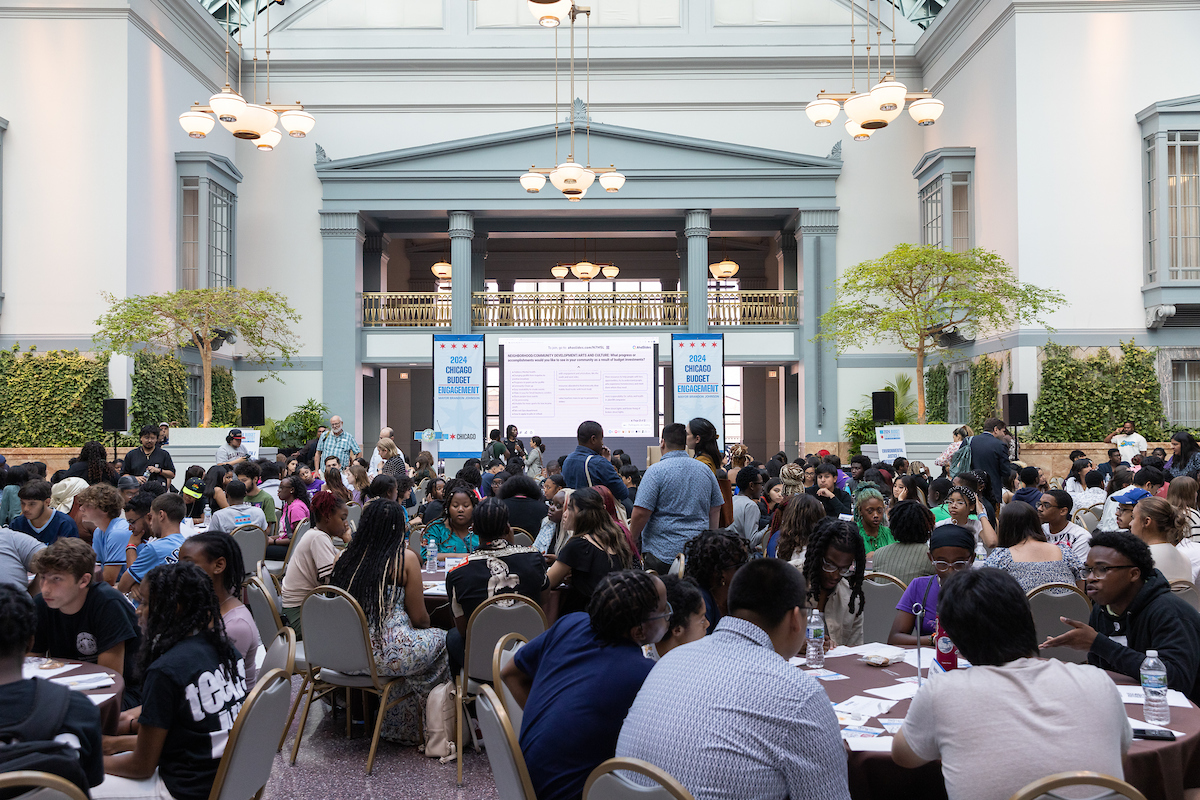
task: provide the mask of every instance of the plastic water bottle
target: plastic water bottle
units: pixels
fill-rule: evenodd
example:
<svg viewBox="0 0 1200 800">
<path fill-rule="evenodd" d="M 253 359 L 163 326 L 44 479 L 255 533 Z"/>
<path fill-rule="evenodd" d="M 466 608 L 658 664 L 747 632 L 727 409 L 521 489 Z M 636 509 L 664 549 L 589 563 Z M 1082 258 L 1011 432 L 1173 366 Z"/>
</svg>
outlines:
<svg viewBox="0 0 1200 800">
<path fill-rule="evenodd" d="M 432 537 L 427 540 L 426 549 L 427 556 L 426 561 L 426 571 L 432 573 L 437 572 L 438 566 L 438 548 L 436 540 Z"/>
<path fill-rule="evenodd" d="M 1165 665 L 1158 657 L 1157 650 L 1148 650 L 1140 668 L 1140 679 L 1144 694 L 1144 718 L 1147 723 L 1166 727 L 1170 722 L 1170 710 L 1167 699 L 1168 683 Z"/>
<path fill-rule="evenodd" d="M 809 614 L 806 631 L 807 646 L 806 651 L 806 667 L 811 669 L 824 667 L 824 659 L 825 620 L 823 615 L 818 609 L 813 609 Z"/>
<path fill-rule="evenodd" d="M 986 548 L 982 541 L 977 541 L 975 548 L 975 560 L 973 566 L 976 568 L 982 568 L 988 555 L 988 553 Z"/>
<path fill-rule="evenodd" d="M 210 505 L 206 503 L 204 508 L 203 515 L 203 522 L 206 527 L 211 523 L 212 513 Z"/>
</svg>

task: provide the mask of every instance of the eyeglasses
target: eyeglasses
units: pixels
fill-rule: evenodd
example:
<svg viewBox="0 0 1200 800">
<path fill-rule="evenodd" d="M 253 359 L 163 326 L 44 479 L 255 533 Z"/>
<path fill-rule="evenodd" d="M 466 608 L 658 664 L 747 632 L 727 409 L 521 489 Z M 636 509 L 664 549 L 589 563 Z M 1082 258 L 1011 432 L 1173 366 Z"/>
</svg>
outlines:
<svg viewBox="0 0 1200 800">
<path fill-rule="evenodd" d="M 1056 504 L 1043 501 L 1038 503 L 1038 508 L 1043 509 L 1054 509 L 1059 508 Z"/>
<path fill-rule="evenodd" d="M 1081 573 L 1084 578 L 1094 575 L 1097 578 L 1104 578 L 1109 571 L 1119 569 L 1130 569 L 1135 565 L 1098 565 L 1094 567 L 1084 566 Z"/>
<path fill-rule="evenodd" d="M 662 619 L 669 619 L 673 614 L 673 610 L 669 601 L 666 605 L 666 612 L 659 614 L 653 614 L 646 617 L 646 622 Z"/>
<path fill-rule="evenodd" d="M 842 577 L 847 577 L 854 573 L 857 565 L 844 568 L 839 567 L 831 562 L 827 559 L 823 559 L 822 567 L 825 572 L 832 573 L 839 573 Z"/>
<path fill-rule="evenodd" d="M 932 562 L 936 571 L 943 572 L 951 570 L 956 571 L 962 570 L 970 566 L 971 561 L 966 560 L 951 562 L 937 560 Z"/>
</svg>

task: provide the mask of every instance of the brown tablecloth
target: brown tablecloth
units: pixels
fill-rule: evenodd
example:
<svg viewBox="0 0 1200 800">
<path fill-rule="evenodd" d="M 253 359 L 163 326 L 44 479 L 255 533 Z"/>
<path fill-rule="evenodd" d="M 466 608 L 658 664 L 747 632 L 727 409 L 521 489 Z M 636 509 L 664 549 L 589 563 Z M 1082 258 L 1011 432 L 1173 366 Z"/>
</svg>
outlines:
<svg viewBox="0 0 1200 800">
<path fill-rule="evenodd" d="M 1186 735 L 1171 743 L 1135 739 L 1124 761 L 1125 779 L 1149 798 L 1183 800 L 1185 788 L 1200 787 L 1200 709 L 1172 707 L 1169 727 Z M 914 770 L 902 768 L 893 762 L 889 753 L 869 752 L 848 752 L 849 791 L 856 800 L 894 799 L 901 797 L 919 797 L 925 800 L 947 797 L 939 763 L 935 762 Z M 846 675 L 849 679 L 821 682 L 831 701 L 837 703 L 856 695 L 865 695 L 865 691 L 894 683 L 897 678 L 916 675 L 916 667 L 905 663 L 883 668 L 872 667 L 860 661 L 857 656 L 826 659 L 825 668 Z M 904 718 L 911 700 L 901 700 L 886 713 L 886 718 Z M 1143 707 L 1128 703 L 1124 708 L 1131 719 L 1143 719 Z M 1133 684 L 1137 682 L 1125 676 L 1110 673 L 1116 683 Z M 868 725 L 882 727 L 875 718 Z"/>
<path fill-rule="evenodd" d="M 450 609 L 448 596 L 444 593 L 434 593 L 427 587 L 424 596 L 425 603 L 431 619 L 431 626 L 448 630 L 454 627 L 454 619 Z M 565 592 L 565 587 L 560 587 L 545 596 L 541 604 L 549 625 L 553 624 L 559 615 Z M 444 583 L 446 572 L 440 571 L 435 573 L 423 572 L 423 580 L 426 585 L 436 582 Z"/>
<path fill-rule="evenodd" d="M 91 696 L 113 695 L 98 704 L 101 718 L 102 732 L 108 736 L 116 733 L 122 706 L 123 693 L 125 688 L 122 676 L 113 670 L 94 664 L 59 658 L 54 660 L 67 664 L 79 664 L 78 668 L 59 674 L 65 677 L 75 677 L 95 673 L 104 673 L 110 676 L 114 682 L 111 686 L 86 691 L 82 693 Z"/>
</svg>

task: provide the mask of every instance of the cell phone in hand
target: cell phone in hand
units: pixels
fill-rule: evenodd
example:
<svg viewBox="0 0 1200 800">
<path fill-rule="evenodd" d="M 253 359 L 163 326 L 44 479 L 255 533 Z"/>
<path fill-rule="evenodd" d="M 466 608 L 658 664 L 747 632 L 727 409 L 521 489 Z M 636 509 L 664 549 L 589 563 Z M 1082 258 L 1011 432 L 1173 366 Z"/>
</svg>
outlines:
<svg viewBox="0 0 1200 800">
<path fill-rule="evenodd" d="M 1132 728 L 1133 739 L 1141 739 L 1155 741 L 1175 741 L 1176 737 L 1174 733 L 1168 730 L 1156 729 L 1146 729 Z"/>
</svg>

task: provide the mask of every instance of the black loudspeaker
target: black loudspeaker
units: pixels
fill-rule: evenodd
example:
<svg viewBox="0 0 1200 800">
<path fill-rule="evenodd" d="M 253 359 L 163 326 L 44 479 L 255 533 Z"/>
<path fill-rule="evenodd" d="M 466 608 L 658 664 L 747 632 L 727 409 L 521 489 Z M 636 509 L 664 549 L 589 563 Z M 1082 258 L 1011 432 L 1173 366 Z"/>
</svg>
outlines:
<svg viewBox="0 0 1200 800">
<path fill-rule="evenodd" d="M 1021 394 L 1011 393 L 1002 395 L 1002 407 L 1004 420 L 1008 426 L 1027 426 L 1029 422 L 1029 411 L 1028 394 L 1020 393 Z"/>
<path fill-rule="evenodd" d="M 265 424 L 264 396 L 244 396 L 240 398 L 240 425 L 247 427 L 258 427 Z"/>
<path fill-rule="evenodd" d="M 124 431 L 127 426 L 127 400 L 122 398 L 103 400 L 103 407 L 102 418 L 104 431 Z"/>
<path fill-rule="evenodd" d="M 882 422 L 890 422 L 894 420 L 895 416 L 895 394 L 889 391 L 872 392 L 872 417 L 873 421 Z"/>
</svg>

